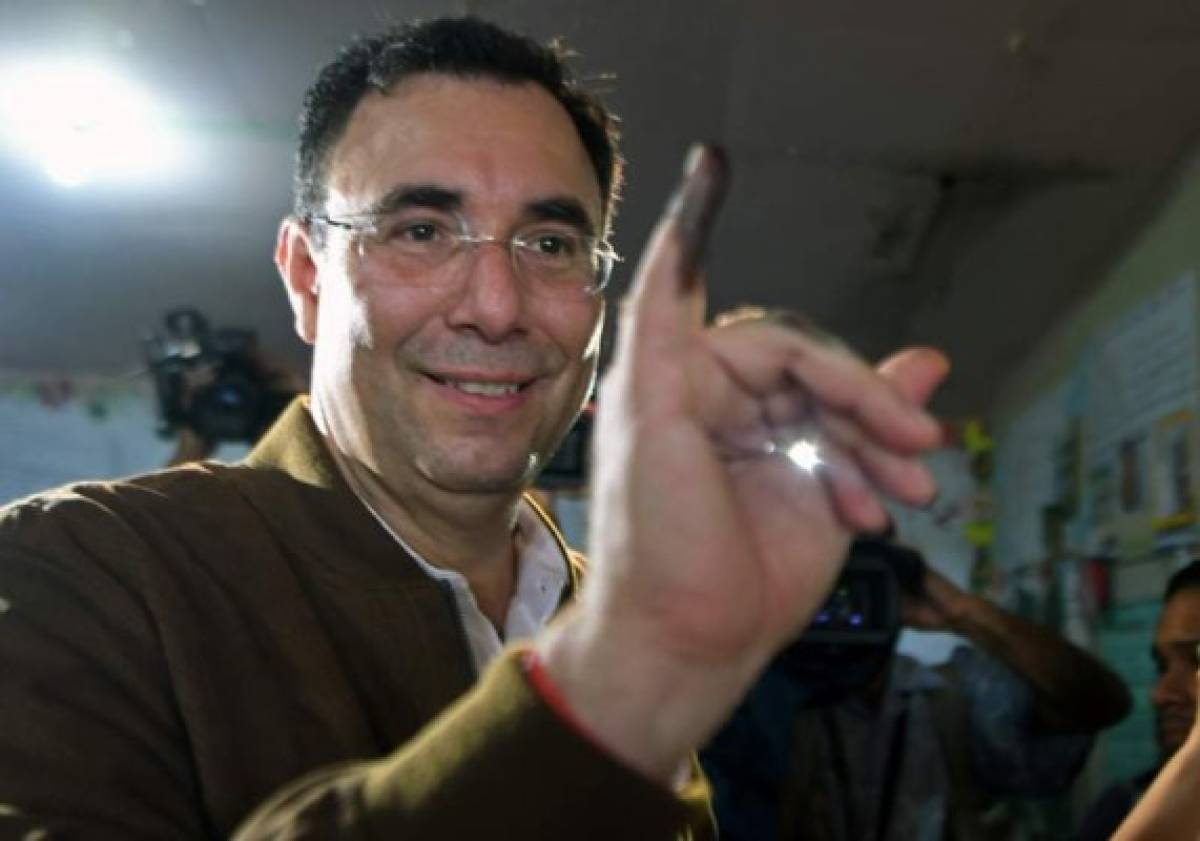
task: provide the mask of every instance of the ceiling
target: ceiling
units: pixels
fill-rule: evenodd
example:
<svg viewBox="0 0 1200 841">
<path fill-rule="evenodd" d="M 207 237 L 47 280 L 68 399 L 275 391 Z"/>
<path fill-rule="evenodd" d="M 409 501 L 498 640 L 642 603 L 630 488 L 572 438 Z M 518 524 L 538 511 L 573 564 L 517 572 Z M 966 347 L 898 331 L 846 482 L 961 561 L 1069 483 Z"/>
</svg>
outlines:
<svg viewBox="0 0 1200 841">
<path fill-rule="evenodd" d="M 139 336 L 173 306 L 194 304 L 216 325 L 254 327 L 268 349 L 300 368 L 305 364 L 270 257 L 278 219 L 288 208 L 294 117 L 313 72 L 348 36 L 410 17 L 472 11 L 542 38 L 563 34 L 580 55 L 575 68 L 623 117 L 629 181 L 615 239 L 621 253 L 636 256 L 676 177 L 683 154 L 693 139 L 717 139 L 731 150 L 735 183 L 714 242 L 709 274 L 713 309 L 750 301 L 801 309 L 872 356 L 909 341 L 940 345 L 957 365 L 939 406 L 948 413 L 984 412 L 999 382 L 1055 320 L 1092 285 L 1162 202 L 1200 127 L 1200 4 L 1180 0 L 996 0 L 991 2 L 860 0 L 771 2 L 587 0 L 341 0 L 337 3 L 267 0 L 0 0 L 0 57 L 72 52 L 104 56 L 167 102 L 185 137 L 186 158 L 170 177 L 153 183 L 61 188 L 8 149 L 0 150 L 0 370 L 121 375 L 140 366 Z M 632 259 L 619 270 L 618 288 L 628 280 Z"/>
</svg>

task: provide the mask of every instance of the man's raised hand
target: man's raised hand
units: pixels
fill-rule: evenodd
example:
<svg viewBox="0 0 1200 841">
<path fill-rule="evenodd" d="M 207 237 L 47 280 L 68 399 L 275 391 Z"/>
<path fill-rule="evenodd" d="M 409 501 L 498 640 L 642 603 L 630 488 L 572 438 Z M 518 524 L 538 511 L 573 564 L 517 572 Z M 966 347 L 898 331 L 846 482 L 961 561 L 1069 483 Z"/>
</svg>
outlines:
<svg viewBox="0 0 1200 841">
<path fill-rule="evenodd" d="M 585 724 L 620 757 L 654 776 L 665 777 L 720 724 L 773 654 L 802 630 L 827 594 L 840 569 L 852 534 L 884 525 L 883 496 L 918 505 L 930 500 L 935 486 L 918 456 L 939 443 L 939 425 L 922 407 L 949 367 L 941 354 L 927 349 L 904 350 L 874 369 L 836 341 L 765 312 L 705 327 L 702 255 L 724 187 L 724 159 L 700 146 L 691 153 L 683 182 L 653 234 L 623 307 L 618 348 L 600 392 L 592 489 L 591 574 L 575 610 L 538 643 L 548 669 Z M 785 454 L 797 440 L 814 446 L 821 463 L 806 471 Z"/>
</svg>

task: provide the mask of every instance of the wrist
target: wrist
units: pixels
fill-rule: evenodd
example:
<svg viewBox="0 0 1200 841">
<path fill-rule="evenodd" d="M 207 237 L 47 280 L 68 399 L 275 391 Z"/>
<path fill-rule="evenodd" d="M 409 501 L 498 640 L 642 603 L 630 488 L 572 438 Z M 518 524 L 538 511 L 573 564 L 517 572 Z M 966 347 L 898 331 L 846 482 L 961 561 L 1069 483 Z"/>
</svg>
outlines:
<svg viewBox="0 0 1200 841">
<path fill-rule="evenodd" d="M 521 665 L 530 684 L 541 699 L 566 726 L 588 741 L 599 746 L 599 741 L 574 712 L 566 698 L 547 670 L 537 649 L 531 648 L 523 652 L 521 659 Z"/>
<path fill-rule="evenodd" d="M 553 684 L 575 727 L 598 745 L 643 775 L 669 785 L 681 763 L 711 735 L 746 691 L 758 670 L 745 674 L 745 668 L 715 665 L 703 667 L 670 655 L 652 643 L 635 639 L 616 623 L 599 620 L 577 608 L 542 634 L 534 644 L 535 655 L 548 680 Z"/>
</svg>

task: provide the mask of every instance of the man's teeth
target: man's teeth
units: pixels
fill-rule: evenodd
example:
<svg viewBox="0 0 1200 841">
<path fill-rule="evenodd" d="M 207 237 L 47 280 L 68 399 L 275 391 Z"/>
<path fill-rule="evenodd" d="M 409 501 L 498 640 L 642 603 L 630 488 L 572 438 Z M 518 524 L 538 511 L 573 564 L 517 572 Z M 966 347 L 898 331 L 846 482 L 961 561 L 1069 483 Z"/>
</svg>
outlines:
<svg viewBox="0 0 1200 841">
<path fill-rule="evenodd" d="M 472 394 L 494 397 L 507 396 L 515 393 L 521 389 L 520 384 L 507 384 L 476 382 L 467 382 L 446 380 L 446 383 L 459 390 Z"/>
</svg>

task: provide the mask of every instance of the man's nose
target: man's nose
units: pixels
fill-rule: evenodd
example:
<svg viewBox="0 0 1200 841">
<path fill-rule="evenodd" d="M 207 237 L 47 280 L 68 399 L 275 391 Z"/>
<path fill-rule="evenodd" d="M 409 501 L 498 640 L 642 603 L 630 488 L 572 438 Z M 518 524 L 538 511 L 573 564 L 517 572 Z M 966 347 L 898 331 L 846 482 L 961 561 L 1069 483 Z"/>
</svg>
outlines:
<svg viewBox="0 0 1200 841">
<path fill-rule="evenodd" d="M 526 303 L 522 279 L 518 276 L 507 241 L 486 239 L 472 244 L 467 254 L 462 269 L 465 273 L 460 296 L 450 314 L 450 321 L 453 326 L 468 327 L 476 330 L 486 339 L 497 341 L 521 327 Z"/>
<path fill-rule="evenodd" d="M 1177 666 L 1171 666 L 1164 670 L 1153 685 L 1150 697 L 1151 703 L 1156 707 L 1160 707 L 1192 701 L 1192 688 L 1195 678 L 1194 673 L 1185 668 Z"/>
</svg>

